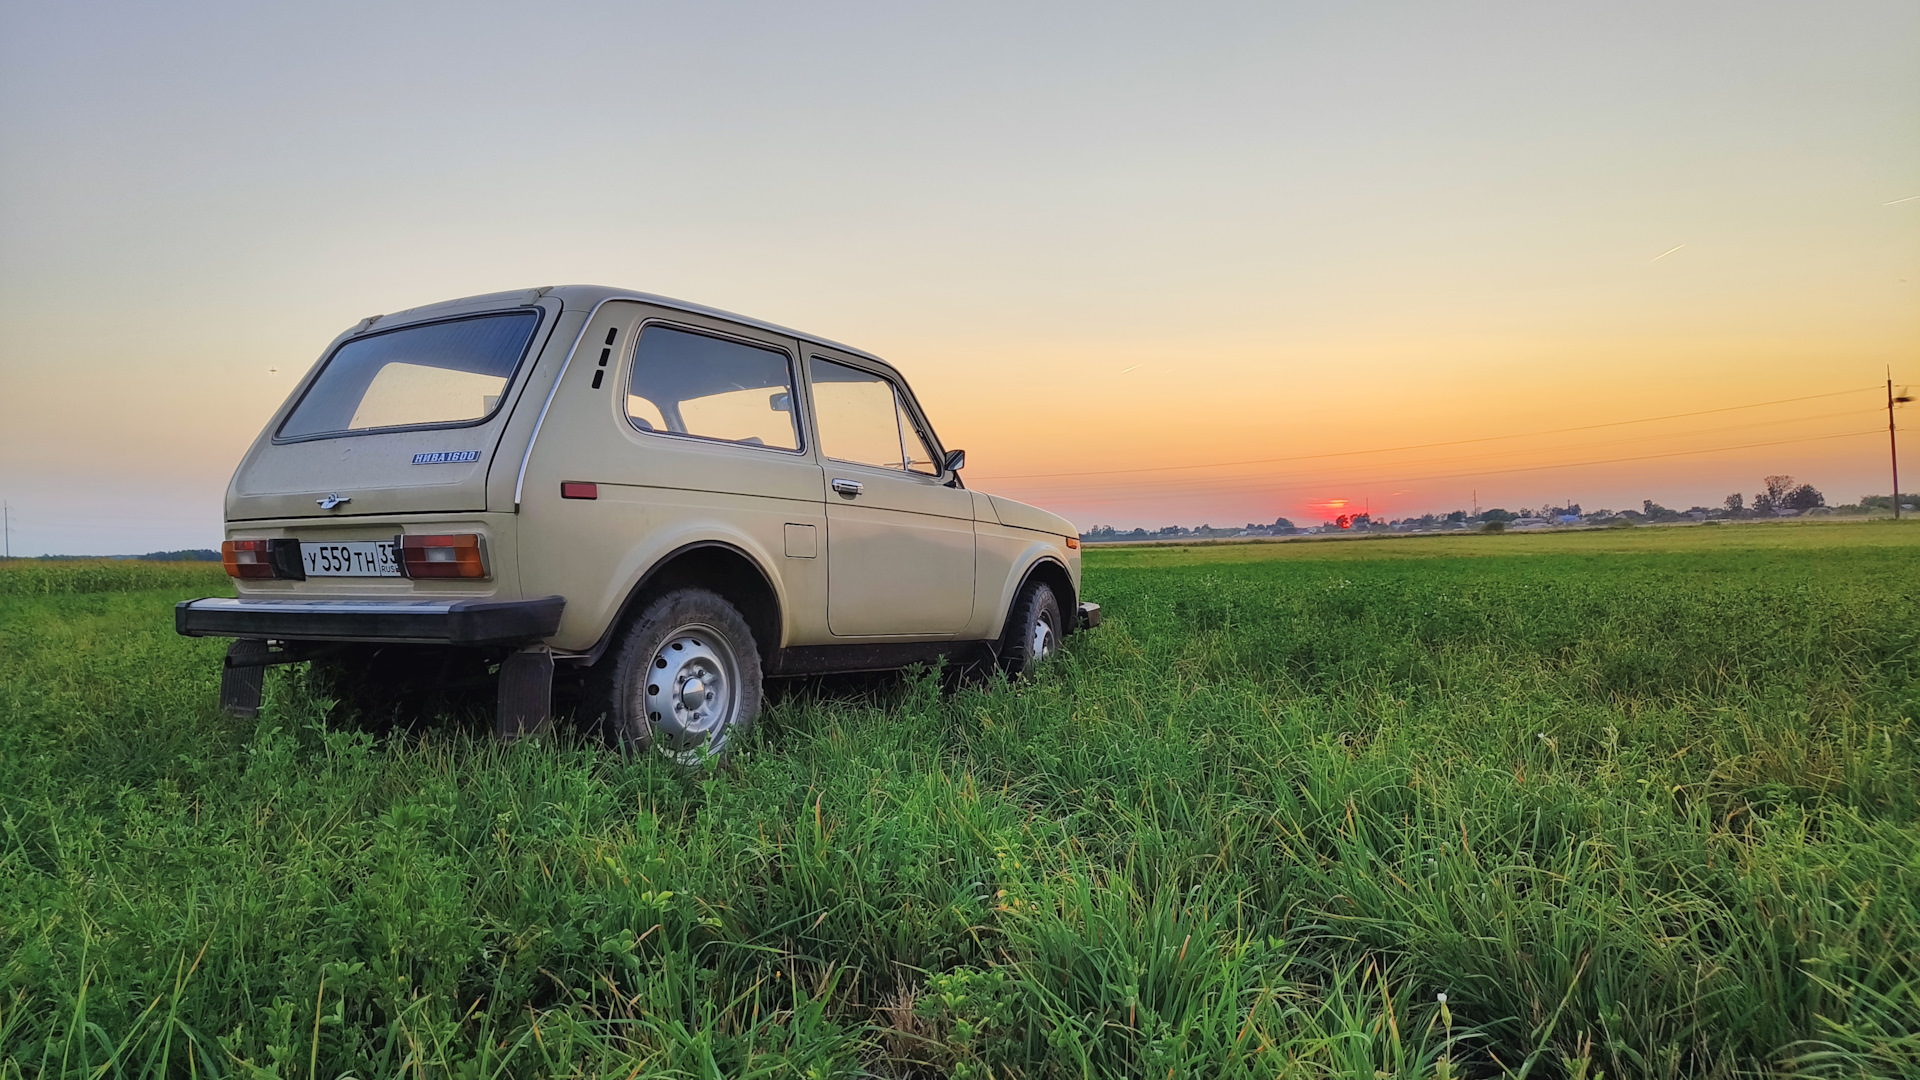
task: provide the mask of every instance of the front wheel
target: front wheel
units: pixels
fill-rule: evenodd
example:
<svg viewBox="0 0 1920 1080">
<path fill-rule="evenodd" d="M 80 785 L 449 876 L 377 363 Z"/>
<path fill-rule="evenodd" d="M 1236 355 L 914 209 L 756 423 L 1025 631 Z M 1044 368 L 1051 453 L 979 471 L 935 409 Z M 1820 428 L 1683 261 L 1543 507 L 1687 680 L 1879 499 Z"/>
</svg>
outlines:
<svg viewBox="0 0 1920 1080">
<path fill-rule="evenodd" d="M 705 589 L 680 589 L 654 599 L 624 631 L 610 654 L 602 660 L 587 707 L 599 714 L 608 740 L 630 756 L 653 749 L 685 766 L 723 761 L 728 750 L 750 727 L 760 708 L 762 675 L 759 654 L 751 630 L 734 607 L 718 595 Z"/>
<path fill-rule="evenodd" d="M 1016 599 L 1010 614 L 1001 644 L 1001 664 L 1010 677 L 1017 677 L 1031 672 L 1053 654 L 1060 645 L 1064 626 L 1059 601 L 1051 588 L 1044 583 L 1036 581 L 1029 584 Z"/>
</svg>

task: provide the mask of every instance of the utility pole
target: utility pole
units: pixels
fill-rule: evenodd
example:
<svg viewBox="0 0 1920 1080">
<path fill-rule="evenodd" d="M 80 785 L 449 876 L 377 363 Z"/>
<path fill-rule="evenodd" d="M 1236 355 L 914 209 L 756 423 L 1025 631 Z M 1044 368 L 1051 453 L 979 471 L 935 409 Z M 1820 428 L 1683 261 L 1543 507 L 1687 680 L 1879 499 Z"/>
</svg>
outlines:
<svg viewBox="0 0 1920 1080">
<path fill-rule="evenodd" d="M 0 520 L 4 520 L 5 552 L 5 557 L 10 559 L 10 506 L 0 501 Z"/>
<path fill-rule="evenodd" d="M 1901 496 L 1898 478 L 1898 460 L 1894 408 L 1896 404 L 1911 402 L 1913 398 L 1905 394 L 1895 397 L 1889 367 L 1886 385 L 1887 391 L 1887 407 L 1889 418 L 1889 434 L 1893 492 L 1891 501 L 1894 519 L 1899 520 L 1901 512 Z"/>
</svg>

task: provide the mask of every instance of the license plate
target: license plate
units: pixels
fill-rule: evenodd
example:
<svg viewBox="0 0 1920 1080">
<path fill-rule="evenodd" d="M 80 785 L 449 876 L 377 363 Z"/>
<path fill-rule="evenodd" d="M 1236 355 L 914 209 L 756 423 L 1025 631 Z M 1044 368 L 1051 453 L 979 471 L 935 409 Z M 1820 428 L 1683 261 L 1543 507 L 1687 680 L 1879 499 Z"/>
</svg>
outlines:
<svg viewBox="0 0 1920 1080">
<path fill-rule="evenodd" d="M 349 542 L 341 543 L 315 543 L 302 540 L 300 548 L 304 570 L 308 577 L 353 576 L 399 577 L 401 571 L 394 554 L 394 544 L 390 541 Z"/>
</svg>

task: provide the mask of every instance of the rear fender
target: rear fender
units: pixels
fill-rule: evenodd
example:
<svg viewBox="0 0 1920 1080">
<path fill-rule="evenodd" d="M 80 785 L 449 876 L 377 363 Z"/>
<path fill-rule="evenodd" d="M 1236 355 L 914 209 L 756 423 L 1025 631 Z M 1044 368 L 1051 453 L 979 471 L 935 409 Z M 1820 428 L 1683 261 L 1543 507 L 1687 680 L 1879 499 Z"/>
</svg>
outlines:
<svg viewBox="0 0 1920 1080">
<path fill-rule="evenodd" d="M 633 550 L 617 569 L 621 585 L 610 591 L 621 598 L 593 646 L 572 659 L 590 664 L 598 661 L 612 644 L 621 626 L 636 614 L 639 606 L 666 574 L 703 551 L 727 552 L 751 567 L 758 580 L 742 583 L 748 591 L 762 590 L 774 609 L 771 613 L 742 612 L 757 635 L 769 638 L 757 642 L 764 658 L 772 656 L 791 637 L 789 598 L 778 577 L 766 569 L 775 564 L 763 547 L 742 532 L 688 529 L 649 538 L 649 543 Z M 735 590 L 722 581 L 705 585 L 725 595 Z"/>
</svg>

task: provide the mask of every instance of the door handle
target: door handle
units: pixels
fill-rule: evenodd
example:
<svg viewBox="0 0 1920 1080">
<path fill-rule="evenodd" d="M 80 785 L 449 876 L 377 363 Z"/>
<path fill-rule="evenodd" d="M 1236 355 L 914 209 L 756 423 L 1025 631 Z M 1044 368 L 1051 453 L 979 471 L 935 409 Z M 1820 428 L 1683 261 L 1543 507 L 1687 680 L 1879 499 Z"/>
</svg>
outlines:
<svg viewBox="0 0 1920 1080">
<path fill-rule="evenodd" d="M 863 490 L 864 485 L 858 481 L 842 478 L 836 478 L 831 481 L 831 487 L 835 492 L 845 495 L 859 495 Z"/>
</svg>

